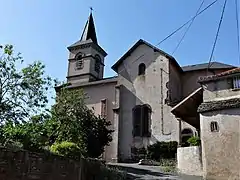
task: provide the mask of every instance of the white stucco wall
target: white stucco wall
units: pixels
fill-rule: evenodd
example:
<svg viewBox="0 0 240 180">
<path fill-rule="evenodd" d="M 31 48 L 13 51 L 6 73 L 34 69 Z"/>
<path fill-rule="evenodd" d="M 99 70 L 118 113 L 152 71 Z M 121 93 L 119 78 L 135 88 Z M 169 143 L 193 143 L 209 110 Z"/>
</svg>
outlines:
<svg viewBox="0 0 240 180">
<path fill-rule="evenodd" d="M 240 111 L 239 107 L 234 109 L 227 109 L 219 111 L 214 111 L 201 114 L 200 118 L 201 132 L 202 147 L 203 167 L 204 176 L 206 179 L 221 180 L 236 180 L 240 179 Z M 219 127 L 219 132 L 211 132 L 210 127 L 210 123 L 213 121 L 217 122 Z"/>
<path fill-rule="evenodd" d="M 202 176 L 202 167 L 201 152 L 200 147 L 196 146 L 191 146 L 193 147 L 182 147 L 177 149 L 177 160 L 178 164 L 177 166 L 179 173 L 185 174 L 198 176 Z"/>
</svg>

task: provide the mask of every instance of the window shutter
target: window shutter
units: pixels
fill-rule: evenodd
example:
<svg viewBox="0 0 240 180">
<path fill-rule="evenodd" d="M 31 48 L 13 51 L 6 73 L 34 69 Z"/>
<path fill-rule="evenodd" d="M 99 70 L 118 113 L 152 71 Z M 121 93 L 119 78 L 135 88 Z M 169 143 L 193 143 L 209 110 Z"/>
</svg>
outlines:
<svg viewBox="0 0 240 180">
<path fill-rule="evenodd" d="M 142 115 L 143 113 L 142 118 L 142 136 L 146 137 L 149 136 L 149 125 L 151 113 L 150 115 L 151 111 L 150 110 L 147 106 L 144 106 L 142 110 Z"/>
<path fill-rule="evenodd" d="M 139 106 L 140 107 L 136 107 L 133 111 L 133 134 L 134 138 L 136 136 L 140 136 L 141 134 L 141 107 Z"/>
</svg>

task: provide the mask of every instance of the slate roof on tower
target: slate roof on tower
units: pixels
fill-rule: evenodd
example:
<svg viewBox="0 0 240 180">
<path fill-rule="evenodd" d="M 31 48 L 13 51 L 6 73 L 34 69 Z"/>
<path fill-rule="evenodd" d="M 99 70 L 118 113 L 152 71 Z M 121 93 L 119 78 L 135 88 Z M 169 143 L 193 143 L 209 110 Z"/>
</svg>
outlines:
<svg viewBox="0 0 240 180">
<path fill-rule="evenodd" d="M 79 40 L 73 44 L 68 47 L 69 50 L 74 47 L 75 47 L 87 44 L 92 44 L 97 48 L 101 50 L 99 51 L 103 51 L 102 52 L 105 57 L 107 54 L 99 45 L 97 39 L 97 38 L 94 22 L 92 12 L 91 12 L 86 23 L 80 39 L 81 40 Z"/>
<path fill-rule="evenodd" d="M 80 40 L 68 47 L 72 47 L 87 43 L 96 43 L 94 44 L 98 45 L 96 33 L 95 28 L 93 17 L 91 12 L 89 16 L 89 17 L 86 23 L 80 39 Z"/>
<path fill-rule="evenodd" d="M 88 20 L 89 21 L 87 21 L 82 34 L 80 41 L 86 41 L 90 39 L 95 43 L 98 44 L 97 39 L 95 28 L 93 17 L 91 12 L 89 17 Z"/>
</svg>

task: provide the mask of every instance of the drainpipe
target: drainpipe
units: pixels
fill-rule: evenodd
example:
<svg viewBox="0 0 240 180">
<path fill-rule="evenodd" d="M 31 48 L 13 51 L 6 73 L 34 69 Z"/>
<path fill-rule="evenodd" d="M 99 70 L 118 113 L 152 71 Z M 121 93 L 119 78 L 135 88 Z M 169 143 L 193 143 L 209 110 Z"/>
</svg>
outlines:
<svg viewBox="0 0 240 180">
<path fill-rule="evenodd" d="M 161 67 L 161 72 L 160 76 L 161 80 L 161 125 L 162 135 L 171 135 L 171 131 L 170 133 L 165 133 L 164 130 L 164 121 L 163 114 L 164 116 L 163 109 L 163 70 Z"/>
</svg>

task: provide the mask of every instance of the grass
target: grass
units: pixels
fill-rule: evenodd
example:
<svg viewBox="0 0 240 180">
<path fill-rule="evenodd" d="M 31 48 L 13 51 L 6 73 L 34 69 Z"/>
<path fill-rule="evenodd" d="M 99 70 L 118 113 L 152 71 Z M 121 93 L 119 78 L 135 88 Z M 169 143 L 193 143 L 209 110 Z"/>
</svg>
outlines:
<svg viewBox="0 0 240 180">
<path fill-rule="evenodd" d="M 177 171 L 176 167 L 172 166 L 163 166 L 162 168 L 163 172 L 168 173 L 176 173 Z"/>
<path fill-rule="evenodd" d="M 161 159 L 159 163 L 159 164 L 164 172 L 167 173 L 176 173 L 177 171 L 177 167 L 176 169 L 177 164 L 176 159 Z"/>
<path fill-rule="evenodd" d="M 97 180 L 122 180 L 126 179 L 127 175 L 127 173 L 118 169 L 119 168 L 113 167 L 109 167 L 103 166 L 101 169 L 101 175 L 97 177 Z"/>
</svg>

